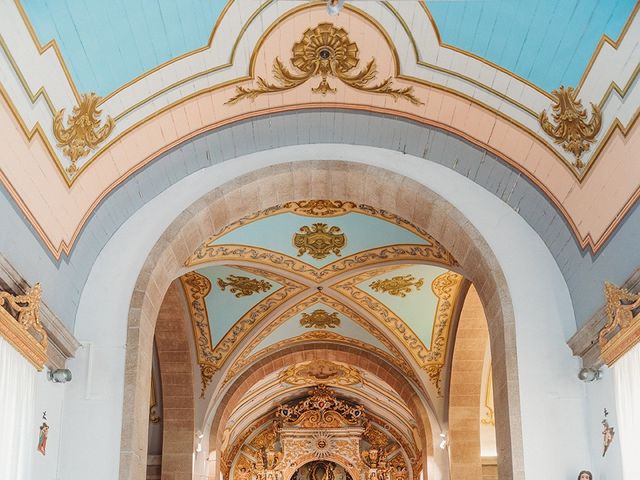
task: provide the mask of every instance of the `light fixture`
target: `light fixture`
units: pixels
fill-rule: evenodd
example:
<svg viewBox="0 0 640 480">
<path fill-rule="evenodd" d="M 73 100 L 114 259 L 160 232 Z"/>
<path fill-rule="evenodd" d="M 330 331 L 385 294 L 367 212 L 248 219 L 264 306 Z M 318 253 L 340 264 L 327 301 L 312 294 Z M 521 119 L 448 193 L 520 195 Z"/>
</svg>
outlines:
<svg viewBox="0 0 640 480">
<path fill-rule="evenodd" d="M 196 449 L 196 453 L 200 453 L 202 450 L 202 440 L 204 436 L 204 435 L 199 429 L 196 433 L 196 436 L 198 440 L 197 443 Z"/>
<path fill-rule="evenodd" d="M 72 380 L 72 374 L 70 370 L 66 369 L 58 369 L 54 370 L 47 370 L 47 379 L 55 383 L 66 383 Z"/>
<path fill-rule="evenodd" d="M 579 379 L 586 383 L 592 382 L 595 380 L 600 380 L 602 377 L 602 373 L 600 369 L 594 368 L 587 368 L 585 367 L 580 370 L 578 374 Z"/>
<path fill-rule="evenodd" d="M 339 14 L 343 7 L 345 0 L 327 0 L 327 10 L 329 14 L 330 15 L 334 16 Z"/>
</svg>

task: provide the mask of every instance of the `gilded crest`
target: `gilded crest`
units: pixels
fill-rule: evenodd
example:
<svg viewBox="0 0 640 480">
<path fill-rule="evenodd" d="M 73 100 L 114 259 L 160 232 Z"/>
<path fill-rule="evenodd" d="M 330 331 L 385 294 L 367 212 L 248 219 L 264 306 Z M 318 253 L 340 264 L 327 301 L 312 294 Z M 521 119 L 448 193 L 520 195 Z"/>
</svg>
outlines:
<svg viewBox="0 0 640 480">
<path fill-rule="evenodd" d="M 587 113 L 583 106 L 581 101 L 576 99 L 573 87 L 561 87 L 551 93 L 557 98 L 552 106 L 555 125 L 549 121 L 546 110 L 540 113 L 539 120 L 544 131 L 554 139 L 555 143 L 560 145 L 567 151 L 576 156 L 575 167 L 581 169 L 585 166 L 581 159 L 581 155 L 590 149 L 591 144 L 595 142 L 595 138 L 601 129 L 601 113 L 599 107 L 591 102 L 592 113 L 591 118 L 587 123 Z"/>
<path fill-rule="evenodd" d="M 320 77 L 320 82 L 312 91 L 319 94 L 335 93 L 336 89 L 329 84 L 329 77 L 334 77 L 352 88 L 369 93 L 389 95 L 395 99 L 402 98 L 416 105 L 422 104 L 414 95 L 412 87 L 400 88 L 392 88 L 392 78 L 388 77 L 380 82 L 371 85 L 377 74 L 376 61 L 372 58 L 360 71 L 354 71 L 360 62 L 358 46 L 350 40 L 346 31 L 329 23 L 322 23 L 305 31 L 301 40 L 293 45 L 291 63 L 297 71 L 291 72 L 278 57 L 274 61 L 272 69 L 276 81 L 272 83 L 258 76 L 255 88 L 236 86 L 236 95 L 226 103 L 233 104 L 245 98 L 254 99 L 263 94 L 290 90 L 303 84 L 314 77 Z"/>
<path fill-rule="evenodd" d="M 230 275 L 224 280 L 218 277 L 217 283 L 221 290 L 221 291 L 225 291 L 227 287 L 229 287 L 229 291 L 234 294 L 238 298 L 251 295 L 255 293 L 266 292 L 272 288 L 272 285 L 268 282 L 264 280 L 253 279 L 248 277 L 232 275 Z"/>
<path fill-rule="evenodd" d="M 362 374 L 357 368 L 325 360 L 315 361 L 294 365 L 281 372 L 279 380 L 284 383 L 295 385 L 314 385 L 321 384 L 344 385 L 353 385 L 363 383 Z"/>
<path fill-rule="evenodd" d="M 327 224 L 321 223 L 316 223 L 311 226 L 304 226 L 300 228 L 300 233 L 294 234 L 293 240 L 293 244 L 298 250 L 298 256 L 302 256 L 306 252 L 316 259 L 322 259 L 333 253 L 339 257 L 341 254 L 341 250 L 346 244 L 346 237 L 341 231 L 339 227 L 333 226 L 329 228 Z"/>
<path fill-rule="evenodd" d="M 337 312 L 329 313 L 322 309 L 316 309 L 310 314 L 302 313 L 300 321 L 300 325 L 306 328 L 317 328 L 321 329 L 330 328 L 334 328 L 340 325 L 340 321 Z"/>
<path fill-rule="evenodd" d="M 410 274 L 407 275 L 397 276 L 387 279 L 379 280 L 373 282 L 369 285 L 374 291 L 387 293 L 393 296 L 406 297 L 406 295 L 412 292 L 412 287 L 415 287 L 416 292 L 424 285 L 424 278 L 417 279 Z"/>
<path fill-rule="evenodd" d="M 53 127 L 53 132 L 59 147 L 63 148 L 63 153 L 70 158 L 72 164 L 65 169 L 69 175 L 73 176 L 77 171 L 77 161 L 82 157 L 87 155 L 109 136 L 114 127 L 114 121 L 109 115 L 101 126 L 101 110 L 98 110 L 97 105 L 99 98 L 95 93 L 81 95 L 80 105 L 74 107 L 72 113 L 67 119 L 67 126 L 63 127 L 64 108 L 57 112 L 54 118 Z"/>
</svg>

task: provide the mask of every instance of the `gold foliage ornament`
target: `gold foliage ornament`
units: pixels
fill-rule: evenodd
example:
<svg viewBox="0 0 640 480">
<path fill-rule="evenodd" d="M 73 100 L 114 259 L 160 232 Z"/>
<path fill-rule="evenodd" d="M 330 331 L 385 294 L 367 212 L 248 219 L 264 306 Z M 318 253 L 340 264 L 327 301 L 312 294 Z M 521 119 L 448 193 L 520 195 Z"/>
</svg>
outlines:
<svg viewBox="0 0 640 480">
<path fill-rule="evenodd" d="M 363 378 L 361 373 L 357 368 L 321 359 L 294 365 L 282 371 L 279 377 L 280 382 L 292 385 L 315 385 L 320 384 L 343 385 L 354 385 L 363 383 Z"/>
<path fill-rule="evenodd" d="M 311 226 L 302 226 L 299 233 L 295 233 L 293 239 L 293 244 L 298 250 L 298 256 L 302 256 L 305 253 L 309 253 L 314 259 L 322 259 L 333 253 L 339 257 L 341 254 L 341 250 L 346 244 L 346 237 L 341 231 L 339 227 L 333 226 L 329 228 L 327 224 L 321 223 L 316 223 Z"/>
<path fill-rule="evenodd" d="M 77 173 L 77 161 L 82 157 L 87 155 L 109 136 L 114 127 L 114 121 L 109 115 L 101 126 L 100 117 L 102 111 L 97 109 L 97 104 L 100 98 L 94 93 L 88 94 L 82 94 L 79 105 L 73 107 L 72 115 L 67 118 L 67 127 L 63 126 L 64 109 L 59 110 L 54 117 L 53 126 L 53 132 L 58 143 L 58 147 L 62 147 L 63 153 L 71 159 L 71 164 L 66 170 L 71 177 Z"/>
<path fill-rule="evenodd" d="M 228 275 L 226 281 L 221 278 L 217 278 L 218 285 L 222 291 L 225 291 L 226 287 L 230 287 L 229 290 L 238 298 L 251 295 L 255 293 L 266 292 L 272 288 L 272 285 L 268 282 L 263 280 L 253 279 L 244 276 Z"/>
<path fill-rule="evenodd" d="M 393 296 L 407 297 L 405 296 L 413 291 L 410 287 L 415 287 L 416 291 L 420 290 L 424 283 L 424 278 L 417 279 L 410 274 L 407 275 L 395 276 L 389 279 L 377 280 L 369 285 L 374 291 L 387 293 Z"/>
<path fill-rule="evenodd" d="M 357 43 L 351 42 L 346 31 L 329 23 L 322 23 L 314 28 L 310 28 L 305 31 L 301 40 L 293 45 L 291 62 L 298 72 L 291 72 L 278 57 L 273 62 L 273 72 L 276 82 L 270 83 L 261 77 L 257 77 L 257 86 L 253 88 L 237 86 L 235 95 L 226 103 L 233 104 L 245 98 L 254 99 L 262 94 L 286 91 L 299 86 L 314 77 L 321 77 L 320 83 L 311 91 L 324 95 L 337 92 L 328 82 L 328 77 L 335 77 L 350 87 L 364 92 L 389 95 L 395 99 L 402 98 L 416 105 L 422 104 L 413 94 L 413 87 L 409 87 L 397 89 L 392 87 L 392 78 L 388 77 L 379 83 L 371 85 L 377 74 L 375 59 L 371 59 L 361 71 L 353 72 L 359 63 Z"/>
<path fill-rule="evenodd" d="M 592 112 L 591 119 L 587 123 L 587 113 L 583 106 L 581 101 L 576 99 L 573 87 L 562 86 L 551 93 L 557 98 L 552 107 L 554 124 L 549 121 L 546 110 L 542 111 L 539 116 L 540 123 L 544 131 L 554 139 L 555 143 L 560 145 L 567 151 L 576 156 L 575 167 L 579 169 L 583 169 L 584 165 L 581 159 L 581 155 L 590 149 L 591 144 L 595 142 L 595 138 L 601 129 L 601 113 L 599 107 L 591 102 Z"/>
<path fill-rule="evenodd" d="M 330 328 L 335 328 L 336 326 L 340 326 L 340 321 L 337 312 L 329 313 L 322 309 L 316 309 L 310 314 L 302 313 L 300 321 L 300 325 L 306 328 L 317 328 L 321 329 Z"/>
</svg>

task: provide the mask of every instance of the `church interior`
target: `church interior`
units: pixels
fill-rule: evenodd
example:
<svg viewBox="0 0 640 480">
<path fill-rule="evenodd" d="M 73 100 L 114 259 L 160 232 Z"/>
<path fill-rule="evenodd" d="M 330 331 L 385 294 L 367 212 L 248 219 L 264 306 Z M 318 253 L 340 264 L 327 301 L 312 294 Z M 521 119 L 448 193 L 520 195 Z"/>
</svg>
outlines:
<svg viewBox="0 0 640 480">
<path fill-rule="evenodd" d="M 640 2 L 627 0 L 71 0 L 1 0 L 0 11 L 0 480 L 640 480 L 640 85 Z"/>
</svg>

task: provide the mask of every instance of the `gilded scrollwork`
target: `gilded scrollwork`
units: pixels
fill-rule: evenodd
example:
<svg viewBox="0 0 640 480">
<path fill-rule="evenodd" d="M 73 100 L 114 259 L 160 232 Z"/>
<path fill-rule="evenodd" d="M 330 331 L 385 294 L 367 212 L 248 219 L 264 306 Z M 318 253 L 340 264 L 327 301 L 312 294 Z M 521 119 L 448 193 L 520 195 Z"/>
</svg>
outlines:
<svg viewBox="0 0 640 480">
<path fill-rule="evenodd" d="M 299 233 L 295 233 L 293 239 L 293 244 L 298 250 L 299 257 L 306 253 L 317 259 L 323 259 L 332 253 L 337 256 L 341 256 L 341 250 L 346 244 L 346 236 L 341 231 L 339 227 L 333 226 L 329 227 L 326 223 L 315 223 L 310 226 L 302 226 Z"/>
<path fill-rule="evenodd" d="M 226 103 L 233 104 L 243 99 L 254 99 L 262 94 L 287 91 L 297 87 L 316 77 L 320 77 L 320 82 L 312 91 L 319 94 L 335 93 L 336 89 L 329 84 L 329 77 L 335 78 L 357 90 L 370 93 L 388 95 L 396 99 L 405 99 L 416 105 L 423 104 L 414 96 L 413 87 L 394 88 L 392 78 L 388 77 L 378 83 L 374 83 L 378 72 L 375 59 L 371 59 L 359 72 L 355 70 L 360 62 L 358 45 L 350 40 L 346 31 L 329 23 L 322 23 L 305 31 L 301 40 L 293 45 L 291 63 L 296 70 L 292 72 L 278 57 L 274 60 L 272 70 L 276 82 L 270 82 L 258 76 L 255 87 L 236 86 L 236 94 Z"/>
<path fill-rule="evenodd" d="M 253 279 L 248 277 L 235 275 L 229 275 L 226 279 L 218 278 L 217 283 L 221 291 L 225 291 L 227 287 L 229 287 L 229 291 L 234 294 L 238 298 L 251 295 L 255 293 L 266 292 L 270 290 L 272 286 L 269 282 L 259 279 Z"/>
<path fill-rule="evenodd" d="M 202 383 L 201 398 L 216 371 L 218 371 L 235 348 L 238 343 L 242 341 L 252 328 L 283 302 L 301 292 L 305 287 L 284 277 L 271 272 L 266 272 L 248 267 L 241 267 L 246 271 L 272 279 L 283 286 L 258 303 L 239 319 L 223 337 L 214 348 L 211 341 L 210 321 L 206 306 L 205 298 L 211 290 L 211 283 L 208 278 L 194 271 L 180 277 L 189 308 L 194 332 L 198 362 L 200 366 Z"/>
<path fill-rule="evenodd" d="M 97 108 L 100 98 L 95 93 L 81 94 L 79 105 L 73 107 L 72 113 L 67 119 L 65 128 L 63 123 L 64 109 L 59 110 L 54 117 L 53 124 L 53 132 L 59 147 L 63 148 L 63 153 L 69 157 L 71 164 L 66 170 L 71 177 L 77 173 L 77 161 L 82 157 L 87 155 L 109 136 L 114 127 L 114 120 L 108 115 L 102 124 L 100 119 L 101 111 Z"/>
<path fill-rule="evenodd" d="M 359 314 L 333 298 L 324 294 L 320 293 L 311 296 L 295 305 L 271 321 L 243 350 L 225 376 L 224 385 L 243 368 L 254 361 L 285 345 L 295 341 L 312 340 L 330 340 L 348 344 L 371 351 L 396 367 L 415 383 L 419 384 L 417 377 L 398 349 L 382 333 Z M 341 313 L 346 317 L 351 319 L 376 338 L 388 349 L 391 354 L 351 337 L 347 338 L 333 332 L 325 331 L 311 331 L 297 337 L 278 342 L 257 352 L 253 353 L 257 346 L 270 334 L 286 321 L 314 304 L 324 304 Z"/>
<path fill-rule="evenodd" d="M 23 294 L 15 295 L 8 292 L 0 291 L 0 335 L 6 338 L 8 342 L 39 370 L 42 370 L 47 359 L 48 335 L 40 321 L 41 284 L 37 283 Z"/>
<path fill-rule="evenodd" d="M 337 312 L 328 313 L 325 309 L 316 309 L 310 314 L 303 312 L 299 321 L 300 325 L 306 328 L 316 328 L 320 329 L 333 328 L 340 326 L 340 321 Z"/>
<path fill-rule="evenodd" d="M 610 366 L 625 353 L 636 345 L 640 336 L 640 294 L 635 294 L 625 289 L 617 287 L 606 281 L 604 287 L 608 321 L 599 334 L 599 342 L 602 359 Z"/>
<path fill-rule="evenodd" d="M 361 384 L 363 381 L 362 373 L 357 368 L 323 359 L 293 365 L 282 371 L 279 376 L 279 381 L 283 383 L 287 383 L 291 385 L 316 385 L 320 384 L 341 385 L 352 385 Z"/>
<path fill-rule="evenodd" d="M 358 284 L 384 272 L 373 270 L 350 278 L 331 287 L 351 299 L 377 318 L 403 343 L 421 368 L 425 371 L 441 396 L 441 372 L 445 363 L 451 320 L 460 286 L 463 280 L 462 276 L 450 270 L 435 278 L 431 288 L 438 299 L 431 340 L 431 344 L 427 347 L 401 318 L 372 296 L 357 287 Z"/>
<path fill-rule="evenodd" d="M 575 168 L 580 169 L 584 168 L 584 164 L 581 158 L 582 154 L 589 150 L 601 128 L 601 113 L 599 107 L 591 103 L 592 112 L 591 119 L 587 122 L 587 113 L 580 100 L 576 99 L 573 87 L 562 86 L 551 93 L 555 96 L 555 102 L 552 107 L 554 124 L 549 121 L 546 110 L 542 111 L 538 117 L 543 130 L 567 151 L 575 155 Z"/>
<path fill-rule="evenodd" d="M 413 275 L 409 274 L 407 275 L 395 276 L 391 278 L 378 280 L 373 282 L 369 285 L 374 291 L 387 293 L 393 296 L 407 297 L 405 296 L 412 292 L 412 287 L 414 287 L 417 292 L 424 284 L 424 278 L 416 279 Z"/>
</svg>

